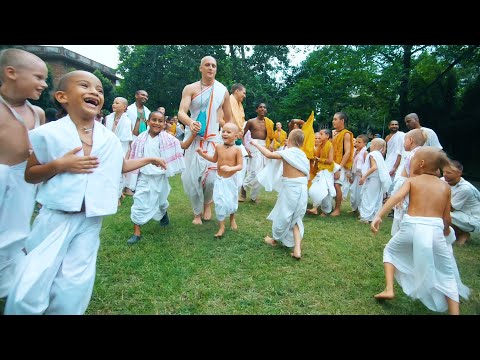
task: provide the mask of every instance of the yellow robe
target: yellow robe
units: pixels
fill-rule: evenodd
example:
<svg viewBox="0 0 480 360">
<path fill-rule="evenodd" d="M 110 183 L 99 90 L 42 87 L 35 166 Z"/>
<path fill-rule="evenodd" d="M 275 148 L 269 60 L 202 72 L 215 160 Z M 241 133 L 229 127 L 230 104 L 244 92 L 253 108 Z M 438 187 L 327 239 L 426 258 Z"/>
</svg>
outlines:
<svg viewBox="0 0 480 360">
<path fill-rule="evenodd" d="M 173 123 L 170 128 L 169 132 L 174 136 L 176 135 L 176 125 L 177 127 L 176 123 Z"/>
<path fill-rule="evenodd" d="M 275 132 L 274 146 L 274 150 L 276 150 L 279 148 L 284 146 L 287 137 L 287 133 L 283 130 L 280 130 L 280 133 L 277 129 Z"/>
<path fill-rule="evenodd" d="M 314 116 L 314 112 L 312 111 L 308 119 L 304 124 L 302 127 L 302 131 L 304 134 L 304 143 L 301 149 L 302 149 L 308 159 L 313 159 L 314 157 L 314 151 L 315 137 L 313 128 Z"/>
<path fill-rule="evenodd" d="M 230 102 L 232 110 L 232 114 L 236 124 L 239 128 L 240 131 L 243 131 L 243 129 L 245 122 L 245 115 L 243 105 L 237 101 L 233 94 L 231 94 L 230 97 Z"/>
<path fill-rule="evenodd" d="M 351 149 L 350 156 L 345 165 L 345 168 L 348 170 L 352 168 L 354 151 L 353 144 L 353 133 L 347 129 L 343 129 L 334 137 L 332 142 L 334 147 L 334 163 L 340 164 L 342 160 L 344 153 L 344 137 L 346 133 L 350 133 L 350 147 Z"/>
<path fill-rule="evenodd" d="M 265 122 L 265 125 L 267 134 L 266 141 L 266 147 L 268 148 L 273 140 L 274 142 L 275 140 L 275 135 L 274 126 L 274 122 L 270 119 L 266 117 L 264 118 Z"/>
</svg>

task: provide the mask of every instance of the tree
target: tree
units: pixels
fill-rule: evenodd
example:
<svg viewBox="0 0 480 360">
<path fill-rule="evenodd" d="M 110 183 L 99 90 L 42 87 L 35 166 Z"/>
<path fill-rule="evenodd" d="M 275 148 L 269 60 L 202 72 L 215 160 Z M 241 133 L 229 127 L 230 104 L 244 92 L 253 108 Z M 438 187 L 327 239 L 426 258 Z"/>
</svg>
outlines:
<svg viewBox="0 0 480 360">
<path fill-rule="evenodd" d="M 114 87 L 111 81 L 107 78 L 97 69 L 92 73 L 100 79 L 104 92 L 104 103 L 103 108 L 108 110 L 110 111 L 111 110 L 111 106 L 116 96 L 116 92 Z"/>
</svg>

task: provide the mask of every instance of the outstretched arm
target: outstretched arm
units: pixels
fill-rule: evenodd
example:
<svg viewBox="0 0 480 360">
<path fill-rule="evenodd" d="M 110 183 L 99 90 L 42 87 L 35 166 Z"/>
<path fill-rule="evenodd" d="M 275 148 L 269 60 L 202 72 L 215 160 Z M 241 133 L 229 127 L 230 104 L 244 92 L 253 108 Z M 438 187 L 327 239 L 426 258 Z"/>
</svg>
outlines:
<svg viewBox="0 0 480 360">
<path fill-rule="evenodd" d="M 99 162 L 97 157 L 93 156 L 80 156 L 74 155 L 82 149 L 82 146 L 75 148 L 68 152 L 62 157 L 45 164 L 40 164 L 34 152 L 32 153 L 28 159 L 25 174 L 25 181 L 34 184 L 40 183 L 48 180 L 58 174 L 66 172 L 81 174 L 84 173 L 92 173 L 94 168 L 98 167 Z"/>
<path fill-rule="evenodd" d="M 150 157 L 146 157 L 148 158 L 133 159 L 123 160 L 122 174 L 123 173 L 127 173 L 131 171 L 135 170 L 149 164 L 151 164 L 161 168 L 166 169 L 167 165 L 164 159 L 160 158 Z"/>
<path fill-rule="evenodd" d="M 258 144 L 257 141 L 253 140 L 249 143 L 252 145 L 256 147 L 266 158 L 273 159 L 282 159 L 281 155 L 278 154 L 278 152 L 273 152 L 269 150 L 263 146 Z"/>
<path fill-rule="evenodd" d="M 411 185 L 410 183 L 410 179 L 407 179 L 397 193 L 389 198 L 380 210 L 379 210 L 371 224 L 371 230 L 375 235 L 378 231 L 383 217 L 399 202 L 402 201 L 405 196 L 409 193 Z"/>
</svg>

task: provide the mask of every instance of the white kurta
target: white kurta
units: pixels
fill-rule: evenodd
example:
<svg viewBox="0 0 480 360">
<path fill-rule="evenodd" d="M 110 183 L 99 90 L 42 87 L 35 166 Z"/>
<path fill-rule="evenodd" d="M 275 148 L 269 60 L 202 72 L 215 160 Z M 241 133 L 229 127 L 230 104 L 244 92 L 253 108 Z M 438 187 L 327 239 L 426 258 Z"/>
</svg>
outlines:
<svg viewBox="0 0 480 360">
<path fill-rule="evenodd" d="M 365 159 L 366 147 L 365 145 L 355 157 L 353 163 L 352 170 L 353 182 L 350 187 L 350 202 L 352 210 L 356 211 L 360 205 L 361 201 L 361 195 L 362 185 L 359 185 L 359 181 L 362 176 L 362 169 L 364 165 Z"/>
<path fill-rule="evenodd" d="M 470 183 L 462 178 L 456 185 L 451 187 L 451 199 L 452 213 L 451 211 L 452 224 L 456 226 L 461 230 L 467 232 L 480 232 L 480 192 Z"/>
<path fill-rule="evenodd" d="M 385 161 L 386 166 L 389 173 L 393 168 L 397 159 L 397 157 L 402 155 L 404 148 L 404 139 L 405 133 L 401 131 L 397 131 L 389 140 L 387 144 L 387 151 Z M 393 182 L 395 178 L 395 173 L 391 178 L 392 182 Z M 397 170 L 398 172 L 398 167 Z"/>
<path fill-rule="evenodd" d="M 383 196 L 387 191 L 391 184 L 391 180 L 382 155 L 378 150 L 368 153 L 362 172 L 363 176 L 370 168 L 370 157 L 374 158 L 378 169 L 372 173 L 367 177 L 365 182 L 362 187 L 361 196 L 361 202 L 359 208 L 360 218 L 365 221 L 372 221 L 380 208 L 381 208 L 383 200 Z"/>
<path fill-rule="evenodd" d="M 424 127 L 419 128 L 424 131 L 426 134 L 427 135 L 427 139 L 424 145 L 425 146 L 430 146 L 435 147 L 440 149 L 444 149 L 443 148 L 440 143 L 437 134 L 432 129 Z"/>
<path fill-rule="evenodd" d="M 238 206 L 238 182 L 237 177 L 241 174 L 235 173 L 234 175 L 228 178 L 224 178 L 218 175 L 215 182 L 213 193 L 213 199 L 215 206 L 215 210 L 216 216 L 219 221 L 224 221 L 226 217 L 237 212 Z"/>
<path fill-rule="evenodd" d="M 131 219 L 134 224 L 143 225 L 152 219 L 159 220 L 163 218 L 169 206 L 168 198 L 171 188 L 169 184 L 167 174 L 165 169 L 149 164 L 140 169 L 140 174 L 136 186 L 136 190 L 133 199 L 133 204 L 131 208 Z M 152 137 L 148 134 L 144 149 L 144 157 L 162 157 L 160 150 L 159 136 Z"/>
<path fill-rule="evenodd" d="M 405 294 L 414 299 L 418 299 L 432 311 L 444 312 L 448 308 L 446 296 L 459 303 L 459 287 L 455 278 L 454 270 L 455 266 L 447 243 L 443 234 L 443 222 L 442 218 L 422 217 L 413 217 L 405 214 L 398 233 L 392 238 L 384 249 L 383 262 L 390 263 L 395 266 L 395 277 Z"/>
</svg>

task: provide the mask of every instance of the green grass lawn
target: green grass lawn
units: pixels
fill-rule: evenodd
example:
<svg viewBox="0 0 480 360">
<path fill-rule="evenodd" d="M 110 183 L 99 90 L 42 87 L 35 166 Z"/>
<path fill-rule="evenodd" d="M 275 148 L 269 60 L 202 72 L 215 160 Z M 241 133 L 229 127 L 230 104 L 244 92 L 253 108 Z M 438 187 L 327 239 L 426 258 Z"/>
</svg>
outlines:
<svg viewBox="0 0 480 360">
<path fill-rule="evenodd" d="M 348 202 L 344 202 L 342 215 L 336 218 L 308 216 L 304 217 L 305 231 L 301 262 L 291 259 L 288 248 L 280 246 L 273 248 L 263 243 L 264 236 L 271 233 L 271 222 L 266 219 L 276 200 L 276 193 L 261 192 L 261 204 L 241 203 L 237 214 L 238 232 L 228 230 L 222 239 L 216 240 L 213 236 L 217 230 L 217 223 L 215 219 L 197 227 L 192 224 L 193 214 L 187 197 L 183 191 L 180 175 L 170 179 L 171 187 L 169 215 L 171 223 L 167 228 L 160 228 L 157 222 L 151 221 L 143 227 L 143 239 L 131 247 L 126 242 L 134 229 L 130 219 L 131 196 L 124 201 L 117 214 L 104 219 L 97 265 L 97 275 L 92 299 L 86 314 L 387 314 L 438 314 L 429 310 L 419 301 L 414 301 L 404 295 L 399 286 L 395 284 L 396 298 L 389 302 L 377 302 L 372 296 L 384 288 L 382 256 L 384 247 L 390 238 L 391 218 L 384 219 L 379 236 L 373 237 L 368 225 L 358 223 L 353 215 L 347 213 L 350 207 Z M 469 301 L 461 300 L 461 314 L 478 314 L 480 310 L 479 292 L 480 288 L 480 237 L 476 234 L 465 247 L 453 247 L 462 280 L 472 291 Z"/>
</svg>

